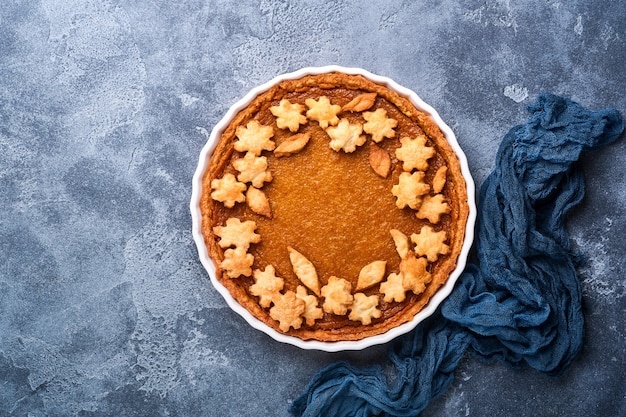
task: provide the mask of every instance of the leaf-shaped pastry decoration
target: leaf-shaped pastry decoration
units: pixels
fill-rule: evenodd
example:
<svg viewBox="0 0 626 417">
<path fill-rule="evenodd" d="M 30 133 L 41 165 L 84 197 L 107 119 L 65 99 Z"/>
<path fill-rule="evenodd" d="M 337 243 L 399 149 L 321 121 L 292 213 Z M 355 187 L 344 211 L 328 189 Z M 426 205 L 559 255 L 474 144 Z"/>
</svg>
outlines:
<svg viewBox="0 0 626 417">
<path fill-rule="evenodd" d="M 357 285 L 354 291 L 360 291 L 369 288 L 382 281 L 385 275 L 386 261 L 375 261 L 362 268 L 359 274 Z"/>
<path fill-rule="evenodd" d="M 275 157 L 280 157 L 287 156 L 300 151 L 306 146 L 311 137 L 310 133 L 302 133 L 290 136 L 278 146 L 276 148 L 274 151 Z"/>
<path fill-rule="evenodd" d="M 443 165 L 437 170 L 437 171 L 432 181 L 432 188 L 434 193 L 440 193 L 445 185 L 446 181 L 447 170 L 447 166 Z"/>
<path fill-rule="evenodd" d="M 313 264 L 303 255 L 291 247 L 288 247 L 289 255 L 294 272 L 300 281 L 308 288 L 319 297 L 320 295 L 320 287 L 317 273 Z"/>
<path fill-rule="evenodd" d="M 370 109 L 374 104 L 378 93 L 363 93 L 356 97 L 348 103 L 342 107 L 342 111 L 361 112 Z"/>
<path fill-rule="evenodd" d="M 388 175 L 391 167 L 391 160 L 390 156 L 387 151 L 377 145 L 373 142 L 370 142 L 370 148 L 369 161 L 370 165 L 376 174 L 385 179 Z"/>
<path fill-rule="evenodd" d="M 270 204 L 268 199 L 264 192 L 258 189 L 253 187 L 249 187 L 246 193 L 246 201 L 251 210 L 256 213 L 260 215 L 264 216 L 268 218 L 272 218 L 272 213 Z"/>
<path fill-rule="evenodd" d="M 398 253 L 401 259 L 404 259 L 408 254 L 410 249 L 409 238 L 405 234 L 400 231 L 396 229 L 391 229 L 390 232 L 394 241 L 395 246 Z"/>
<path fill-rule="evenodd" d="M 351 153 L 355 151 L 358 146 L 362 146 L 366 140 L 366 136 L 362 134 L 362 125 L 359 123 L 352 123 L 347 119 L 341 119 L 337 125 L 327 128 L 326 132 L 331 139 L 330 146 L 333 150 L 338 151 L 342 150 L 347 153 Z"/>
</svg>

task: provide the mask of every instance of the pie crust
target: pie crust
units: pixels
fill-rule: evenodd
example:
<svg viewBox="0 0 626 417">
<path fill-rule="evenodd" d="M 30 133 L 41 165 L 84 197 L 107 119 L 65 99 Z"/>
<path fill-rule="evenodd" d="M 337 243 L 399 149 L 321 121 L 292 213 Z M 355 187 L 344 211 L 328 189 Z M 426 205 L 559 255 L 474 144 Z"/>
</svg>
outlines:
<svg viewBox="0 0 626 417">
<path fill-rule="evenodd" d="M 334 71 L 282 80 L 262 91 L 234 116 L 221 133 L 202 178 L 199 200 L 202 239 L 216 267 L 215 277 L 233 299 L 259 321 L 283 335 L 324 342 L 355 341 L 386 333 L 413 320 L 447 281 L 464 256 L 470 205 L 468 187 L 458 156 L 439 126 L 427 112 L 418 109 L 410 99 L 391 88 L 359 74 Z"/>
</svg>

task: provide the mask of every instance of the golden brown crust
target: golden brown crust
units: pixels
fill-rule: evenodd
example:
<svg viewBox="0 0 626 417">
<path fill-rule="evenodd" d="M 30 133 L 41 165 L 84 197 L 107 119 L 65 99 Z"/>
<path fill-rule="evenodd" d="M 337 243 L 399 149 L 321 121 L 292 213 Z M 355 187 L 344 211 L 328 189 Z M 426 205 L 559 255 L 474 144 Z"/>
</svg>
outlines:
<svg viewBox="0 0 626 417">
<path fill-rule="evenodd" d="M 256 97 L 246 108 L 237 114 L 223 132 L 217 144 L 204 177 L 201 204 L 203 234 L 210 255 L 217 265 L 217 278 L 238 302 L 266 325 L 281 332 L 301 338 L 325 341 L 356 340 L 383 333 L 412 319 L 444 284 L 455 267 L 465 237 L 464 233 L 469 210 L 465 183 L 459 161 L 437 124 L 400 94 L 361 76 L 334 72 L 284 81 Z M 432 227 L 437 231 L 445 230 L 450 253 L 438 255 L 437 260 L 429 264 L 430 281 L 419 295 L 407 289 L 405 301 L 384 301 L 379 284 L 363 290 L 363 297 L 379 294 L 379 305 L 371 310 L 381 312 L 360 321 L 326 312 L 318 319 L 309 318 L 299 326 L 282 324 L 270 314 L 270 308 L 260 306 L 259 299 L 249 292 L 254 278 L 243 276 L 233 279 L 219 266 L 224 258 L 224 251 L 212 229 L 232 217 L 255 221 L 262 239 L 260 243 L 251 245 L 249 251 L 255 258 L 253 269 L 264 270 L 270 263 L 284 281 L 284 293 L 300 291 L 300 297 L 316 296 L 313 291 L 305 292 L 290 263 L 288 245 L 297 248 L 318 270 L 321 289 L 334 276 L 345 278 L 355 289 L 360 269 L 374 261 L 387 261 L 387 275 L 400 273 L 400 261 L 390 231 L 396 227 L 407 235 L 420 232 L 423 226 L 431 224 L 428 219 L 419 219 L 412 208 L 397 209 L 391 189 L 403 171 L 402 162 L 393 157 L 402 137 L 416 138 L 420 135 L 426 135 L 428 146 L 435 148 L 435 156 L 428 160 L 428 170 L 422 171 L 429 184 L 443 165 L 447 168 L 445 182 L 439 192 L 449 208 Z M 387 178 L 378 177 L 369 165 L 370 146 L 355 145 L 353 152 L 334 151 L 329 148 L 330 138 L 317 121 L 299 126 L 296 134 L 306 133 L 311 138 L 303 148 L 279 158 L 271 152 L 264 152 L 274 179 L 262 188 L 272 204 L 272 218 L 257 215 L 244 204 L 236 203 L 232 209 L 211 198 L 211 181 L 229 173 L 238 176 L 232 162 L 246 154 L 235 150 L 237 128 L 253 121 L 273 128 L 274 135 L 271 139 L 277 147 L 294 135 L 295 123 L 289 128 L 279 128 L 269 108 L 287 99 L 304 106 L 306 99 L 318 100 L 323 96 L 328 97 L 332 105 L 345 106 L 363 94 L 370 100 L 375 97 L 374 103 L 366 107 L 372 112 L 379 108 L 385 109 L 387 117 L 397 120 L 394 137 L 385 137 L 377 144 L 392 157 L 391 169 Z M 339 203 L 342 195 L 351 200 L 361 198 L 363 207 L 333 207 L 337 212 L 335 225 L 329 213 L 319 213 Z M 281 220 L 290 216 L 300 218 L 304 214 L 315 224 L 301 223 L 297 232 L 290 231 Z M 361 114 L 353 110 L 342 110 L 336 115 L 353 123 L 366 123 Z M 333 185 L 325 204 L 323 190 L 312 191 L 310 187 L 332 187 L 321 183 L 325 179 L 324 174 Z M 313 175 L 307 181 L 283 177 L 301 171 Z M 385 222 L 386 231 L 374 229 L 368 223 Z M 347 171 L 354 174 L 346 184 L 337 184 Z M 355 265 L 332 257 L 358 259 L 361 264 Z M 317 308 L 322 308 L 325 299 L 321 295 Z M 296 199 L 294 187 L 303 187 Z M 355 230 L 366 237 L 354 236 Z M 305 203 L 307 207 L 293 207 Z M 328 236 L 314 236 L 323 232 Z M 329 236 L 333 229 L 337 235 Z M 364 132 L 370 142 L 370 135 Z"/>
</svg>

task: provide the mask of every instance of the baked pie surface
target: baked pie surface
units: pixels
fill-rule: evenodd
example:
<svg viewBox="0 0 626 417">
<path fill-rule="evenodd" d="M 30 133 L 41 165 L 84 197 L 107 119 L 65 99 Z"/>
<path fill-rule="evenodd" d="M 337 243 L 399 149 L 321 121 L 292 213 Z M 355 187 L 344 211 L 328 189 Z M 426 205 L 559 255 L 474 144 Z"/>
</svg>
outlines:
<svg viewBox="0 0 626 417">
<path fill-rule="evenodd" d="M 215 276 L 236 301 L 255 317 L 276 331 L 306 340 L 333 341 L 358 340 L 383 333 L 411 320 L 444 284 L 456 266 L 463 244 L 469 209 L 466 185 L 457 157 L 436 123 L 400 94 L 363 76 L 332 72 L 283 81 L 261 93 L 233 118 L 220 137 L 203 178 L 200 204 L 203 236 L 209 253 L 217 267 Z"/>
</svg>

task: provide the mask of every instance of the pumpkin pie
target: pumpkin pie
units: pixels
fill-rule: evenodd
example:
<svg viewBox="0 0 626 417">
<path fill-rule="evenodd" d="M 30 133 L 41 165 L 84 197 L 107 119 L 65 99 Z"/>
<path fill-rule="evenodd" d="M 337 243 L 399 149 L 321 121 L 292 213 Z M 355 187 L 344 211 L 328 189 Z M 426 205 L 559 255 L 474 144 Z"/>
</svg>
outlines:
<svg viewBox="0 0 626 417">
<path fill-rule="evenodd" d="M 413 319 L 445 283 L 457 265 L 464 239 L 469 210 L 467 188 L 457 156 L 437 124 L 406 97 L 388 87 L 360 75 L 333 71 L 280 81 L 254 97 L 222 131 L 203 177 L 200 204 L 204 243 L 216 267 L 216 278 L 237 302 L 263 323 L 281 333 L 305 340 L 331 341 L 353 341 L 384 333 Z"/>
</svg>

